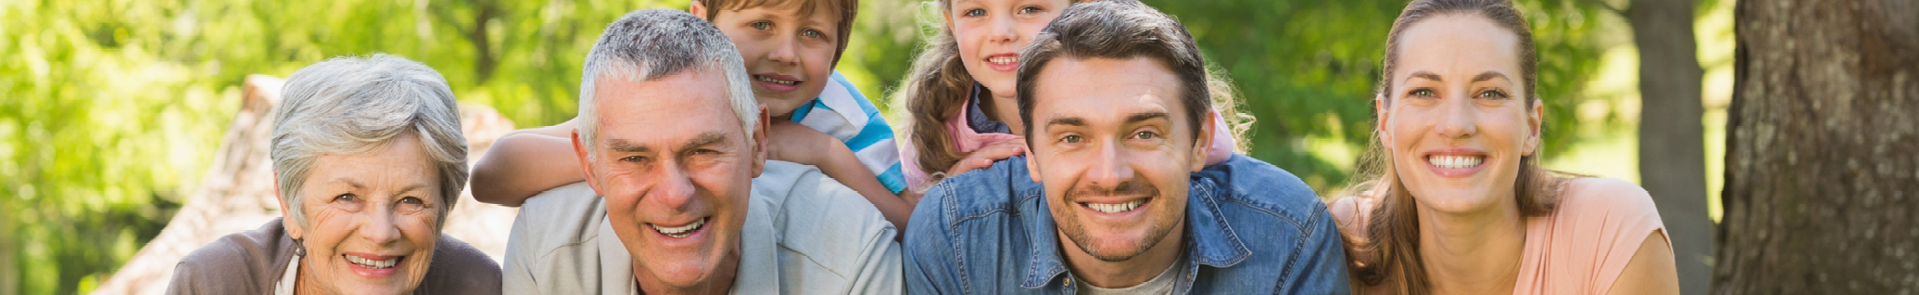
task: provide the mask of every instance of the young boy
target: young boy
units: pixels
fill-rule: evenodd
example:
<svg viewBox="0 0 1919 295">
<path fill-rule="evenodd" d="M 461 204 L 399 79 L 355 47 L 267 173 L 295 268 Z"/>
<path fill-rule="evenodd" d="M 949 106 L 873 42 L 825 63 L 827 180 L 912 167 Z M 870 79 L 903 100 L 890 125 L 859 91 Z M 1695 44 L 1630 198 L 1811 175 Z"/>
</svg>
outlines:
<svg viewBox="0 0 1919 295">
<path fill-rule="evenodd" d="M 824 173 L 863 195 L 897 228 L 903 228 L 913 206 L 909 200 L 898 195 L 906 187 L 892 130 L 875 108 L 851 83 L 833 69 L 848 42 L 858 0 L 694 0 L 688 12 L 706 19 L 728 35 L 742 54 L 758 101 L 767 106 L 774 122 L 769 130 L 768 158 L 816 166 Z M 547 189 L 584 180 L 572 147 L 570 134 L 578 122 L 571 120 L 558 125 L 513 131 L 498 140 L 474 168 L 471 192 L 481 202 L 514 206 Z"/>
</svg>

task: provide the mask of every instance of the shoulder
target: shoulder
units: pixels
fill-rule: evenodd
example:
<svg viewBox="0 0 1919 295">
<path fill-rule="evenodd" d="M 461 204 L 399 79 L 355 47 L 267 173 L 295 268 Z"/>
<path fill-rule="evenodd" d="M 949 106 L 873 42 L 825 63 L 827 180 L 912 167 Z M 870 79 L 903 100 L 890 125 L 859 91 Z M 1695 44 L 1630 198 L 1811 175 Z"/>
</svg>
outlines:
<svg viewBox="0 0 1919 295">
<path fill-rule="evenodd" d="M 421 288 L 437 294 L 499 294 L 502 281 L 501 268 L 491 257 L 467 243 L 447 235 L 442 234 L 435 246 L 435 253 L 427 274 L 422 283 Z"/>
<path fill-rule="evenodd" d="M 927 191 L 921 202 L 926 203 L 930 201 L 935 204 L 945 206 L 945 210 L 954 215 L 948 217 L 958 220 L 973 218 L 988 214 L 1018 211 L 1017 206 L 1028 199 L 1040 197 L 1042 187 L 1031 179 L 1026 163 L 1028 159 L 1024 156 L 1014 156 L 994 163 L 986 168 L 977 169 L 942 179 Z"/>
<path fill-rule="evenodd" d="M 1328 205 L 1329 210 L 1338 226 L 1339 230 L 1346 232 L 1362 232 L 1367 229 L 1365 220 L 1369 220 L 1371 211 L 1378 205 L 1377 200 L 1368 195 L 1358 195 L 1339 198 Z"/>
<path fill-rule="evenodd" d="M 773 185 L 789 184 L 784 189 L 777 187 L 762 191 L 760 179 L 756 179 L 752 210 L 767 210 L 781 249 L 810 258 L 805 261 L 837 274 L 850 276 L 868 265 L 871 260 L 884 258 L 887 253 L 893 253 L 890 265 L 898 265 L 897 244 L 893 241 L 898 232 L 870 202 L 856 192 L 825 176 L 813 167 L 778 161 L 767 161 L 767 168 L 761 177 L 774 176 L 768 181 L 791 180 L 783 183 L 769 183 Z"/>
<path fill-rule="evenodd" d="M 279 278 L 285 267 L 285 263 L 292 258 L 291 240 L 284 235 L 284 227 L 278 218 L 257 229 L 226 235 L 188 254 L 176 266 L 174 284 L 189 284 L 203 286 L 250 286 L 258 288 L 270 287 Z M 184 283 L 181 279 L 191 280 Z"/>
<path fill-rule="evenodd" d="M 1325 217 L 1326 204 L 1319 199 L 1315 191 L 1296 176 L 1289 172 L 1259 160 L 1242 155 L 1235 155 L 1223 163 L 1208 166 L 1195 175 L 1195 193 L 1210 195 L 1222 203 L 1242 205 L 1260 210 L 1297 223 L 1307 223 L 1316 218 Z"/>
<path fill-rule="evenodd" d="M 516 243 L 536 249 L 542 249 L 576 243 L 593 238 L 598 233 L 597 226 L 605 217 L 604 201 L 593 189 L 584 182 L 578 182 L 547 190 L 527 199 L 520 209 L 515 221 L 514 233 L 510 237 Z"/>
<path fill-rule="evenodd" d="M 1629 218 L 1650 218 L 1656 222 L 1659 218 L 1656 205 L 1646 190 L 1638 185 L 1623 180 L 1608 178 L 1574 178 L 1567 181 L 1560 194 L 1555 214 L 1563 218 L 1590 218 L 1613 219 L 1624 217 Z"/>
</svg>

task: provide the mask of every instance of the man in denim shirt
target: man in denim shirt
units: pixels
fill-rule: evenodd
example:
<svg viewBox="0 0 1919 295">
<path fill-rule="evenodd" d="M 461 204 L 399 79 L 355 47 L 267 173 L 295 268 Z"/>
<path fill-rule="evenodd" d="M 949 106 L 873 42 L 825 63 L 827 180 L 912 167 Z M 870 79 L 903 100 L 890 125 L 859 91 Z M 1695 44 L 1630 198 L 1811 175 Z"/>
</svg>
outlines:
<svg viewBox="0 0 1919 295">
<path fill-rule="evenodd" d="M 1289 173 L 1257 160 L 1237 155 L 1221 164 L 1203 167 L 1213 122 L 1203 63 L 1189 33 L 1172 18 L 1132 0 L 1108 0 L 1076 5 L 1066 10 L 1024 50 L 1017 77 L 1019 104 L 1031 160 L 1016 156 L 987 168 L 947 178 L 929 190 L 911 218 L 905 240 L 907 289 L 913 294 L 1349 294 L 1343 250 L 1333 220 L 1311 189 Z"/>
</svg>

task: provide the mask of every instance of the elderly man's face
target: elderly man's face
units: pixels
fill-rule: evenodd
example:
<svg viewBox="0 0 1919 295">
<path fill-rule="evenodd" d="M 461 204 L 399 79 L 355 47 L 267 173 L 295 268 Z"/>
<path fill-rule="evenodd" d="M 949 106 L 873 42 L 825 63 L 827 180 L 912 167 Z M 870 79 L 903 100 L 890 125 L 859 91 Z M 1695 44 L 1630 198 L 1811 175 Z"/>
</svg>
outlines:
<svg viewBox="0 0 1919 295">
<path fill-rule="evenodd" d="M 642 288 L 652 292 L 673 291 L 677 293 L 709 289 L 730 284 L 737 263 L 740 233 L 748 208 L 751 181 L 763 167 L 764 114 L 752 138 L 748 138 L 726 96 L 726 79 L 718 70 L 695 70 L 651 81 L 598 80 L 595 95 L 599 114 L 598 121 L 580 124 L 598 124 L 599 132 L 591 145 L 582 146 L 576 132 L 575 145 L 590 184 L 605 200 L 612 227 L 633 258 L 634 272 Z"/>
<path fill-rule="evenodd" d="M 412 291 L 427 273 L 439 235 L 436 226 L 441 217 L 442 197 L 437 169 L 425 151 L 418 135 L 406 132 L 392 138 L 389 143 L 363 154 L 355 155 L 325 155 L 317 158 L 304 183 L 300 204 L 307 216 L 307 226 L 289 225 L 290 237 L 301 239 L 308 255 L 301 265 L 301 283 L 329 291 L 334 294 L 404 294 Z"/>
<path fill-rule="evenodd" d="M 1090 257 L 1109 262 L 1125 262 L 1154 249 L 1154 253 L 1176 252 L 1181 235 L 1186 207 L 1189 174 L 1201 167 L 1206 149 L 1199 149 L 1180 100 L 1180 86 L 1176 77 L 1166 68 L 1153 59 L 1088 59 L 1058 58 L 1042 69 L 1035 84 L 1030 138 L 1033 161 L 1027 162 L 1035 180 L 1044 185 L 1048 206 L 1068 247 L 1068 257 Z"/>
</svg>

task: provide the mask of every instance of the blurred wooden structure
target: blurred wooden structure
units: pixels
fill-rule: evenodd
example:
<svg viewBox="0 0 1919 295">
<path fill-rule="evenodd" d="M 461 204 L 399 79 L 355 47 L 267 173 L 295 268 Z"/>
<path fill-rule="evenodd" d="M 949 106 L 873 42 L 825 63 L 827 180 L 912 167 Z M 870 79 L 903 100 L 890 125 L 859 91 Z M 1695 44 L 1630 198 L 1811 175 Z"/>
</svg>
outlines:
<svg viewBox="0 0 1919 295">
<path fill-rule="evenodd" d="M 138 251 L 133 258 L 95 290 L 93 294 L 163 294 L 177 262 L 192 251 L 222 236 L 256 228 L 273 218 L 280 217 L 269 155 L 272 110 L 279 100 L 283 79 L 255 74 L 246 79 L 242 107 L 235 116 L 212 164 L 202 182 L 185 200 L 183 206 L 160 234 Z M 472 244 L 502 263 L 507 236 L 518 209 L 477 202 L 467 193 L 463 193 L 447 223 L 444 233 Z M 497 138 L 514 129 L 513 124 L 493 109 L 482 106 L 460 106 L 464 136 L 469 140 L 469 162 L 477 160 Z"/>
</svg>

